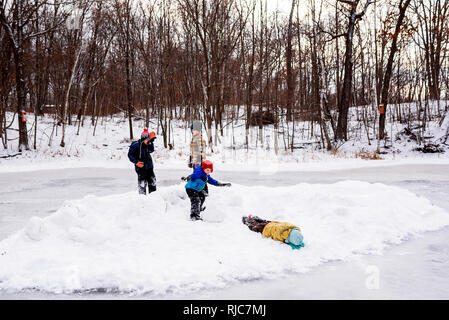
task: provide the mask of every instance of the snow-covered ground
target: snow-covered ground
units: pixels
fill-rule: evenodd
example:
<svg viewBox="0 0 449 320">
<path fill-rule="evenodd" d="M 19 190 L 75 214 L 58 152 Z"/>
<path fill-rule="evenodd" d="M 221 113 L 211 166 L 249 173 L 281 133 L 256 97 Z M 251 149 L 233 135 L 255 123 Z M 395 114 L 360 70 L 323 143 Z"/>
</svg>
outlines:
<svg viewBox="0 0 449 320">
<path fill-rule="evenodd" d="M 402 132 L 408 123 L 390 123 L 387 117 L 386 131 L 391 139 L 380 142 L 382 160 L 363 160 L 377 149 L 376 131 L 370 120 L 367 127 L 360 119 L 368 107 L 355 107 L 350 109 L 348 128 L 350 140 L 338 147 L 338 151 L 330 153 L 320 148 L 320 128 L 317 124 L 312 129 L 309 122 L 298 122 L 295 126 L 294 152 L 290 151 L 287 132 L 292 130 L 282 121 L 278 136 L 279 154 L 274 153 L 274 126 L 265 126 L 260 134 L 258 127 L 250 127 L 248 149 L 245 145 L 245 122 L 241 118 L 235 121 L 225 120 L 223 136 L 213 134 L 214 146 L 206 150 L 207 157 L 215 163 L 219 163 L 222 170 L 245 170 L 249 167 L 253 170 L 269 173 L 284 170 L 290 171 L 329 170 L 385 165 L 432 163 L 449 163 L 449 139 L 445 138 L 449 131 L 449 115 L 441 123 L 436 119 L 427 123 L 425 132 L 419 129 L 420 123 L 415 119 L 409 123 L 413 133 L 424 137 L 426 143 L 435 143 L 446 152 L 433 154 L 414 151 L 416 147 L 423 147 L 413 137 Z M 99 120 L 96 129 L 88 118 L 77 136 L 78 125 L 66 126 L 65 148 L 59 147 L 62 127 L 54 125 L 54 120 L 51 115 L 39 117 L 36 144 L 37 150 L 24 151 L 20 156 L 3 159 L 1 157 L 17 153 L 18 143 L 16 130 L 8 130 L 8 149 L 0 151 L 0 172 L 30 171 L 40 169 L 96 167 L 103 168 L 128 168 L 127 151 L 130 144 L 128 121 L 121 115 L 115 115 Z M 172 120 L 172 132 L 169 142 L 174 149 L 164 148 L 161 134 L 155 141 L 156 151 L 153 156 L 157 168 L 180 169 L 186 168 L 191 137 L 188 123 L 178 120 Z M 30 114 L 28 124 L 30 145 L 32 148 L 34 137 L 34 116 Z M 134 120 L 133 125 L 134 137 L 139 137 L 144 125 L 143 120 Z M 7 123 L 13 122 L 11 128 L 17 128 L 17 116 L 13 119 L 14 113 L 7 113 Z M 157 119 L 151 119 L 149 130 L 158 131 Z M 403 104 L 402 108 L 417 109 L 415 104 Z M 446 101 L 440 101 L 440 109 L 444 109 Z M 436 110 L 437 104 L 432 102 L 430 108 Z"/>
<path fill-rule="evenodd" d="M 159 170 L 157 174 L 160 188 L 157 193 L 147 199 L 135 193 L 135 178 L 132 170 L 94 169 L 73 169 L 0 174 L 0 202 L 5 213 L 0 224 L 0 261 L 0 287 L 7 290 L 0 294 L 8 298 L 21 297 L 81 297 L 86 298 L 98 296 L 85 293 L 60 295 L 54 293 L 81 289 L 118 290 L 123 292 L 105 295 L 114 298 L 138 297 L 147 298 L 259 298 L 269 299 L 310 298 L 449 298 L 447 268 L 449 263 L 446 240 L 448 236 L 449 212 L 448 192 L 449 165 L 417 166 L 409 165 L 320 172 L 279 172 L 273 175 L 250 171 L 246 172 L 216 171 L 215 178 L 235 182 L 231 189 L 213 188 L 207 202 L 206 223 L 188 221 L 188 203 L 178 179 L 186 170 Z M 241 216 L 250 212 L 263 217 L 294 222 L 303 229 L 306 247 L 298 251 L 249 231 L 240 221 Z M 380 290 L 367 290 L 366 281 L 370 274 L 380 273 Z M 22 291 L 24 288 L 37 288 L 51 292 Z M 87 194 L 86 198 L 61 203 L 65 200 L 79 198 Z M 439 229 L 443 231 L 424 232 Z"/>
</svg>

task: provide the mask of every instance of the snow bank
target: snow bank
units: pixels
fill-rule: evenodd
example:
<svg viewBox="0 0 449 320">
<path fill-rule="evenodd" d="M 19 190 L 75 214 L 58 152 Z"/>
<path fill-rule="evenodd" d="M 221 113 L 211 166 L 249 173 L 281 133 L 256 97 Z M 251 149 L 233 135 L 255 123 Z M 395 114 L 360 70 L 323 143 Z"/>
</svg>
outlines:
<svg viewBox="0 0 449 320">
<path fill-rule="evenodd" d="M 301 184 L 285 187 L 247 186 L 235 185 L 231 188 L 210 188 L 211 196 L 206 200 L 205 222 L 189 222 L 189 202 L 182 184 L 161 188 L 149 197 L 139 195 L 134 192 L 102 197 L 88 196 L 79 200 L 67 202 L 54 214 L 43 219 L 35 217 L 30 220 L 25 228 L 0 242 L 0 289 L 12 290 L 33 289 L 55 292 L 67 292 L 104 289 L 126 292 L 161 294 L 169 292 L 182 293 L 225 286 L 236 281 L 278 277 L 287 272 L 305 272 L 326 261 L 350 259 L 358 254 L 380 254 L 384 248 L 425 231 L 435 230 L 449 224 L 449 214 L 426 199 L 401 188 L 356 181 L 346 181 L 333 184 Z M 271 220 L 287 221 L 297 224 L 303 231 L 306 246 L 299 251 L 251 231 L 241 223 L 241 217 L 250 213 Z"/>
</svg>

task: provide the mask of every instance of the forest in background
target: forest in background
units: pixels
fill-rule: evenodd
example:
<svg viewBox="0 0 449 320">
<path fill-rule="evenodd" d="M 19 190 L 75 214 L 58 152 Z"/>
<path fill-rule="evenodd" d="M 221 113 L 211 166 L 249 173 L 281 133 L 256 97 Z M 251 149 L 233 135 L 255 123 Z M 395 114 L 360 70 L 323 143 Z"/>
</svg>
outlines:
<svg viewBox="0 0 449 320">
<path fill-rule="evenodd" d="M 287 12 L 269 10 L 267 0 L 26 0 L 0 0 L 0 93 L 0 136 L 4 149 L 8 144 L 8 131 L 18 130 L 18 150 L 37 149 L 36 140 L 40 114 L 54 114 L 54 126 L 61 126 L 60 146 L 65 147 L 65 126 L 75 126 L 79 129 L 87 124 L 96 125 L 99 118 L 122 112 L 129 125 L 129 139 L 138 138 L 139 132 L 133 132 L 132 122 L 136 119 L 145 120 L 146 127 L 155 118 L 165 146 L 169 148 L 171 120 L 183 120 L 188 124 L 197 118 L 203 121 L 209 147 L 215 145 L 228 121 L 244 120 L 248 145 L 249 128 L 269 125 L 281 131 L 292 151 L 295 143 L 295 127 L 302 121 L 318 127 L 323 148 L 332 150 L 352 137 L 348 114 L 352 106 L 363 106 L 359 120 L 376 130 L 378 141 L 390 139 L 385 128 L 385 121 L 409 124 L 409 130 L 422 130 L 429 121 L 443 121 L 448 109 L 449 68 L 448 61 L 449 27 L 449 2 L 442 0 L 290 0 Z M 18 125 L 15 129 L 7 120 L 6 112 L 14 112 Z M 416 108 L 403 107 L 406 102 L 415 102 Z M 437 107 L 432 109 L 430 101 L 436 101 Z"/>
</svg>

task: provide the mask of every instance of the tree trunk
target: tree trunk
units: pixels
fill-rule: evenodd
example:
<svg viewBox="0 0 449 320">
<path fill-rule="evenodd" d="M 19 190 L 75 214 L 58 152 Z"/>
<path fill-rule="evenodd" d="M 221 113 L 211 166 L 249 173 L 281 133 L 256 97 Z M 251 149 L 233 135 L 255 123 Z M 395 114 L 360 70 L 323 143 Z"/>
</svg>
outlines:
<svg viewBox="0 0 449 320">
<path fill-rule="evenodd" d="M 293 78 L 292 63 L 292 19 L 295 6 L 297 0 L 292 0 L 291 8 L 289 18 L 288 28 L 287 41 L 286 55 L 287 89 L 287 121 L 292 121 L 292 111 L 294 100 L 294 96 L 295 82 Z"/>
<path fill-rule="evenodd" d="M 130 139 L 133 140 L 133 135 L 132 118 L 133 110 L 132 93 L 131 88 L 130 63 L 130 32 L 129 28 L 130 18 L 129 5 L 128 3 L 126 34 L 125 62 L 126 74 L 126 81 L 127 103 L 127 107 L 129 127 L 130 135 Z"/>
<path fill-rule="evenodd" d="M 405 2 L 402 6 L 403 1 L 401 0 L 399 6 L 399 16 L 397 21 L 388 59 L 385 73 L 384 77 L 382 90 L 381 95 L 381 104 L 383 104 L 383 111 L 379 117 L 379 138 L 382 139 L 385 137 L 385 129 L 386 111 L 388 102 L 388 98 L 391 76 L 392 76 L 394 56 L 397 51 L 397 42 L 400 31 L 403 21 L 405 17 L 405 13 L 411 1 L 412 0 L 405 0 Z"/>
<path fill-rule="evenodd" d="M 24 149 L 29 151 L 29 147 L 27 131 L 27 126 L 25 113 L 26 105 L 26 98 L 24 78 L 23 53 L 23 45 L 22 41 L 23 33 L 22 18 L 21 5 L 22 7 L 21 1 L 17 1 L 17 7 L 16 11 L 17 17 L 17 47 L 15 51 L 16 80 L 17 104 L 18 119 L 19 135 L 19 152 Z"/>
<path fill-rule="evenodd" d="M 355 16 L 355 12 L 351 12 L 349 20 L 348 30 L 345 39 L 346 50 L 345 53 L 344 74 L 343 85 L 341 92 L 341 97 L 339 103 L 339 115 L 337 125 L 336 140 L 347 140 L 347 129 L 348 113 L 351 101 L 352 93 L 353 64 L 352 56 L 353 52 L 353 35 L 356 21 Z"/>
<path fill-rule="evenodd" d="M 364 8 L 360 13 L 355 13 L 360 0 L 355 0 L 351 2 L 346 0 L 340 0 L 351 6 L 349 14 L 348 27 L 345 37 L 345 53 L 344 74 L 343 85 L 341 94 L 341 98 L 339 102 L 339 113 L 335 140 L 348 140 L 347 131 L 348 113 L 352 98 L 353 63 L 353 37 L 356 24 L 364 15 L 369 4 L 371 4 L 373 0 L 366 0 Z"/>
<path fill-rule="evenodd" d="M 74 63 L 72 68 L 70 77 L 69 79 L 65 97 L 63 110 L 62 117 L 62 136 L 60 144 L 61 147 L 65 147 L 65 134 L 66 120 L 68 108 L 70 93 L 71 88 L 76 69 L 81 53 L 82 49 L 82 47 L 81 43 L 77 54 L 76 55 Z"/>
</svg>

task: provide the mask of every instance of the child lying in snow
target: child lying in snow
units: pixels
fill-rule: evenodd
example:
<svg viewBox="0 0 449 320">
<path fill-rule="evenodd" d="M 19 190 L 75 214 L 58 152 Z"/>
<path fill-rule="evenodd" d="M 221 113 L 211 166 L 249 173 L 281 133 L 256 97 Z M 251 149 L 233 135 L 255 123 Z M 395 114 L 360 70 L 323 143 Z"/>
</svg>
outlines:
<svg viewBox="0 0 449 320">
<path fill-rule="evenodd" d="M 248 217 L 242 217 L 242 222 L 247 225 L 249 229 L 253 231 L 262 233 L 265 237 L 269 237 L 276 240 L 289 244 L 293 249 L 299 249 L 304 246 L 303 239 L 300 228 L 292 224 L 287 222 L 283 222 L 273 221 L 264 220 L 256 216 L 249 215 Z"/>
<path fill-rule="evenodd" d="M 213 165 L 211 161 L 205 159 L 201 165 L 197 166 L 192 174 L 187 177 L 181 177 L 182 180 L 188 181 L 185 186 L 187 195 L 189 196 L 191 203 L 191 212 L 190 217 L 193 221 L 198 220 L 203 220 L 200 216 L 200 212 L 206 210 L 203 206 L 206 196 L 208 196 L 207 189 L 207 183 L 211 184 L 215 186 L 224 187 L 229 187 L 232 185 L 229 183 L 221 183 L 213 179 L 210 174 L 213 170 Z"/>
</svg>

